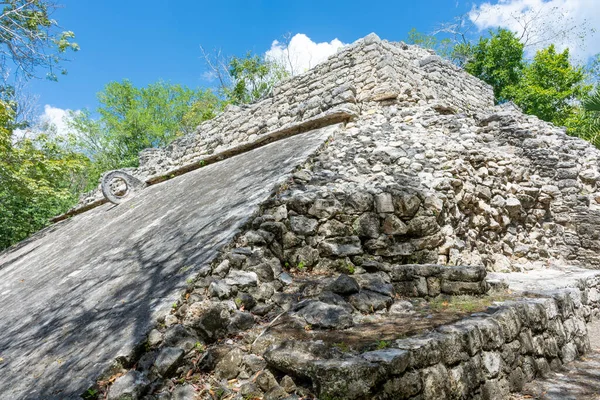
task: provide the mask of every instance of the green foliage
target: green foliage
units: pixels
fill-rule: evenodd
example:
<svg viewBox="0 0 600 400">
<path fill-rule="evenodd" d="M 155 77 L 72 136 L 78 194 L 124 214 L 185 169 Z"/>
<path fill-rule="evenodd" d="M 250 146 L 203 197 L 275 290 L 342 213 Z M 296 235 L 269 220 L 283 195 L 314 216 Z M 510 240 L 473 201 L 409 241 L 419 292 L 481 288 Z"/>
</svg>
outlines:
<svg viewBox="0 0 600 400">
<path fill-rule="evenodd" d="M 28 78 L 35 76 L 35 69 L 40 68 L 47 70 L 47 78 L 53 80 L 57 79 L 56 69 L 60 69 L 60 65 L 63 60 L 61 55 L 68 50 L 77 51 L 79 47 L 73 40 L 75 36 L 70 30 L 61 32 L 58 28 L 57 22 L 50 17 L 56 6 L 54 2 L 47 0 L 7 0 L 2 2 L 3 7 L 0 17 L 0 59 L 3 71 L 8 70 L 8 64 L 16 66 L 18 72 L 22 73 Z M 64 69 L 59 73 L 66 74 Z"/>
<path fill-rule="evenodd" d="M 36 132 L 32 137 L 18 138 L 13 134 L 13 130 L 26 128 L 29 123 L 20 121 L 20 106 L 13 85 L 0 86 L 0 183 L 0 250 L 20 241 L 48 224 L 48 219 L 65 211 L 75 202 L 82 187 L 81 173 L 91 165 L 86 157 L 71 150 L 70 144 L 63 138 L 59 138 L 51 131 Z M 51 19 L 50 15 L 56 7 L 53 2 L 42 0 L 6 0 L 0 13 L 0 64 L 6 80 L 10 71 L 13 67 L 18 75 L 27 78 L 35 77 L 38 69 L 45 70 L 47 78 L 55 81 L 62 61 L 62 54 L 69 50 L 76 51 L 80 48 L 73 42 L 74 32 L 60 32 L 57 28 L 57 22 Z"/>
<path fill-rule="evenodd" d="M 595 92 L 593 93 L 583 101 L 583 105 L 585 109 L 587 111 L 600 113 L 600 88 L 596 88 Z"/>
<path fill-rule="evenodd" d="M 353 264 L 349 263 L 347 265 L 346 263 L 346 268 L 348 273 L 350 274 L 354 274 L 355 272 L 355 266 Z"/>
<path fill-rule="evenodd" d="M 591 142 L 596 146 L 600 148 L 600 87 L 597 87 L 594 92 L 584 98 L 582 102 L 582 106 L 577 108 L 574 116 L 567 121 L 567 127 L 569 132 L 574 135 Z"/>
<path fill-rule="evenodd" d="M 428 35 L 420 32 L 413 28 L 409 33 L 406 41 L 407 43 L 416 45 L 433 50 L 440 56 L 448 59 L 460 66 L 464 65 L 466 61 L 471 57 L 473 51 L 471 43 L 455 43 L 449 38 L 440 39 L 435 35 Z"/>
<path fill-rule="evenodd" d="M 589 67 L 588 72 L 591 77 L 597 84 L 600 83 L 600 54 L 597 54 L 589 64 Z"/>
<path fill-rule="evenodd" d="M 97 399 L 99 394 L 98 390 L 93 388 L 89 388 L 82 394 L 82 398 L 86 400 L 88 400 Z"/>
<path fill-rule="evenodd" d="M 408 34 L 407 43 L 417 45 L 425 48 L 434 50 L 439 55 L 446 58 L 451 58 L 453 46 L 451 40 L 447 38 L 439 40 L 435 35 L 430 35 L 424 34 L 416 30 L 416 28 L 412 28 Z"/>
<path fill-rule="evenodd" d="M 583 68 L 572 65 L 569 59 L 569 49 L 564 50 L 561 54 L 556 52 L 554 45 L 550 45 L 548 48 L 538 51 L 532 62 L 525 67 L 522 77 L 517 83 L 507 89 L 507 98 L 513 101 L 522 108 L 524 112 L 535 115 L 542 119 L 563 127 L 574 112 L 573 102 L 591 90 L 589 86 L 584 85 L 585 77 Z"/>
<path fill-rule="evenodd" d="M 158 82 L 143 88 L 137 88 L 129 81 L 125 80 L 121 82 L 111 82 L 105 87 L 104 91 L 98 94 L 100 105 L 97 110 L 100 118 L 95 120 L 87 110 L 71 114 L 72 120 L 69 126 L 78 133 L 72 137 L 76 147 L 91 159 L 93 164 L 88 172 L 89 178 L 89 188 L 95 186 L 102 172 L 125 167 L 134 167 L 138 165 L 138 155 L 141 150 L 153 147 L 164 147 L 177 137 L 191 133 L 202 121 L 213 118 L 221 107 L 221 101 L 209 90 L 194 90 L 180 85 Z"/>
<path fill-rule="evenodd" d="M 475 50 L 475 46 L 468 42 L 462 42 L 454 45 L 452 49 L 451 60 L 457 65 L 464 68 L 468 62 L 469 63 L 473 59 Z"/>
<path fill-rule="evenodd" d="M 25 238 L 48 224 L 48 219 L 65 211 L 77 200 L 77 194 L 81 190 L 80 174 L 90 163 L 83 155 L 70 151 L 63 140 L 54 138 L 46 133 L 40 133 L 34 138 L 17 139 L 13 137 L 12 130 L 14 111 L 6 101 L 0 100 L 0 183 L 0 249 L 3 249 Z"/>
<path fill-rule="evenodd" d="M 490 37 L 482 37 L 476 46 L 472 46 L 472 56 L 465 65 L 466 71 L 490 84 L 493 88 L 497 102 L 514 101 L 525 113 L 535 115 L 539 118 L 559 126 L 566 126 L 568 133 L 582 138 L 598 146 L 600 145 L 600 137 L 597 121 L 592 113 L 579 105 L 580 100 L 590 91 L 591 86 L 585 84 L 587 77 L 585 69 L 574 65 L 570 62 L 568 49 L 559 53 L 553 45 L 539 51 L 530 62 L 524 61 L 524 46 L 512 32 L 501 29 L 490 33 Z M 593 75 L 595 70 L 600 71 L 600 58 L 591 64 L 589 71 Z"/>
<path fill-rule="evenodd" d="M 481 37 L 477 45 L 473 46 L 471 59 L 464 66 L 466 71 L 475 76 L 481 79 L 492 86 L 496 100 L 501 102 L 509 99 L 510 95 L 506 92 L 508 88 L 519 83 L 524 66 L 523 55 L 523 45 L 516 37 L 514 33 L 504 29 L 500 29 L 495 32 L 490 32 L 490 37 Z"/>
<path fill-rule="evenodd" d="M 388 348 L 391 344 L 391 342 L 389 341 L 384 340 L 380 340 L 377 342 L 376 349 L 379 350 L 380 350 Z"/>
<path fill-rule="evenodd" d="M 199 342 L 196 342 L 194 347 L 196 351 L 201 352 L 201 353 L 206 351 L 206 347 L 203 343 Z"/>
<path fill-rule="evenodd" d="M 17 117 L 19 112 L 20 105 L 17 100 L 16 97 L 15 87 L 10 85 L 2 85 L 0 88 L 0 100 L 4 102 L 4 106 L 8 107 L 10 113 L 10 117 L 6 120 L 0 121 L 3 127 L 9 131 L 12 131 L 16 129 L 24 129 L 29 126 L 29 122 L 25 121 L 17 121 Z"/>
<path fill-rule="evenodd" d="M 341 351 L 341 352 L 346 353 L 350 352 L 351 348 L 350 347 L 347 343 L 343 342 L 337 342 L 339 343 L 334 343 L 334 345 L 333 346 Z"/>
<path fill-rule="evenodd" d="M 260 56 L 249 53 L 243 58 L 233 57 L 229 63 L 229 71 L 232 81 L 232 86 L 224 89 L 224 94 L 227 102 L 237 105 L 251 103 L 269 94 L 275 84 L 287 76 L 287 73 L 283 67 Z"/>
<path fill-rule="evenodd" d="M 574 106 L 572 111 L 565 123 L 568 134 L 578 137 L 587 141 L 600 148 L 600 119 L 595 112 L 586 110 L 583 106 Z"/>
</svg>

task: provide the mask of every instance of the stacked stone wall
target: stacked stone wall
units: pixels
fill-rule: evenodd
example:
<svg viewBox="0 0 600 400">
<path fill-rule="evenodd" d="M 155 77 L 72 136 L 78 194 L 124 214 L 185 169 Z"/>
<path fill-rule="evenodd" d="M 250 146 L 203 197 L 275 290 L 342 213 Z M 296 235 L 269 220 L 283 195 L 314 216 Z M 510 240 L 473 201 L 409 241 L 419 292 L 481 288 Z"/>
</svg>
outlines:
<svg viewBox="0 0 600 400">
<path fill-rule="evenodd" d="M 381 40 L 372 34 L 343 49 L 306 73 L 286 80 L 276 86 L 268 97 L 251 105 L 235 106 L 231 105 L 214 119 L 202 123 L 194 133 L 175 140 L 165 148 L 143 150 L 140 155 L 140 167 L 126 170 L 140 180 L 151 180 L 184 166 L 196 163 L 214 154 L 225 153 L 236 147 L 259 141 L 261 137 L 279 131 L 293 131 L 294 127 L 307 121 L 320 119 L 327 121 L 326 116 L 340 110 L 355 116 L 359 113 L 362 102 L 393 100 L 405 106 L 430 102 L 442 101 L 444 107 L 451 107 L 466 112 L 493 106 L 493 92 L 489 86 L 429 52 L 416 46 L 390 43 Z M 75 209 L 82 209 L 103 199 L 99 189 L 83 196 Z"/>
<path fill-rule="evenodd" d="M 532 271 L 555 267 L 600 267 L 600 190 L 598 186 L 600 153 L 589 144 L 566 135 L 564 130 L 524 114 L 510 105 L 494 106 L 490 87 L 426 51 L 401 44 L 392 44 L 369 37 L 343 50 L 310 72 L 277 85 L 270 97 L 250 106 L 231 109 L 200 126 L 196 135 L 182 138 L 166 149 L 144 152 L 142 166 L 133 173 L 149 176 L 197 161 L 294 126 L 342 108 L 353 117 L 334 132 L 326 144 L 280 185 L 248 224 L 211 265 L 197 266 L 198 274 L 182 298 L 147 339 L 150 350 L 139 360 L 140 371 L 160 383 L 174 375 L 183 376 L 199 365 L 224 380 L 253 374 L 268 399 L 294 391 L 283 389 L 292 378 L 277 380 L 266 368 L 309 381 L 322 398 L 374 399 L 504 398 L 527 382 L 565 364 L 589 350 L 586 323 L 599 314 L 599 278 L 588 278 L 576 288 L 500 303 L 487 311 L 417 336 L 395 340 L 385 348 L 357 355 L 341 354 L 319 343 L 270 338 L 236 347 L 213 363 L 206 354 L 196 361 L 196 342 L 210 344 L 256 328 L 259 321 L 270 321 L 266 330 L 282 316 L 299 329 L 344 330 L 378 317 L 392 321 L 410 308 L 404 297 L 434 298 L 460 295 L 485 296 L 490 286 L 485 280 L 486 271 Z"/>
<path fill-rule="evenodd" d="M 326 247 L 355 246 L 358 253 L 341 256 L 360 266 L 362 253 L 381 261 L 396 263 L 428 263 L 458 265 L 484 265 L 488 270 L 501 271 L 542 267 L 557 263 L 599 267 L 600 236 L 594 227 L 600 222 L 599 152 L 584 141 L 567 136 L 563 130 L 506 106 L 492 107 L 493 95 L 489 86 L 429 52 L 414 46 L 386 42 L 370 36 L 346 48 L 309 72 L 282 82 L 268 98 L 248 106 L 230 108 L 213 120 L 203 123 L 194 134 L 177 140 L 165 149 L 151 149 L 141 153 L 141 167 L 128 171 L 143 180 L 150 180 L 201 161 L 228 156 L 234 148 L 293 133 L 300 133 L 304 123 L 327 124 L 346 118 L 355 119 L 337 134 L 336 142 L 301 173 L 278 202 L 296 215 L 293 219 L 330 220 L 320 231 L 300 238 L 299 244 L 281 243 L 285 251 L 280 258 L 292 266 L 301 262 L 312 268 L 318 255 L 321 259 L 319 268 L 332 270 L 325 265 L 339 255 L 324 253 Z M 308 211 L 313 201 L 333 204 L 332 214 L 324 218 Z M 102 201 L 101 191 L 95 191 L 77 206 L 82 209 Z M 374 202 L 364 209 L 351 207 L 362 197 L 372 197 Z M 342 231 L 331 230 L 329 225 L 346 225 Z"/>
<path fill-rule="evenodd" d="M 321 360 L 313 353 L 313 361 L 304 369 L 313 381 L 320 396 L 344 399 L 508 399 L 510 392 L 520 391 L 526 382 L 545 376 L 552 370 L 558 370 L 564 365 L 590 350 L 586 323 L 600 314 L 598 277 L 593 277 L 580 287 L 558 291 L 548 298 L 525 299 L 501 304 L 494 308 L 420 336 L 397 340 L 387 349 L 366 352 L 357 357 L 332 360 Z M 285 352 L 289 350 L 289 344 L 285 343 L 268 351 L 264 356 L 274 367 L 287 368 L 282 362 L 286 357 Z"/>
</svg>

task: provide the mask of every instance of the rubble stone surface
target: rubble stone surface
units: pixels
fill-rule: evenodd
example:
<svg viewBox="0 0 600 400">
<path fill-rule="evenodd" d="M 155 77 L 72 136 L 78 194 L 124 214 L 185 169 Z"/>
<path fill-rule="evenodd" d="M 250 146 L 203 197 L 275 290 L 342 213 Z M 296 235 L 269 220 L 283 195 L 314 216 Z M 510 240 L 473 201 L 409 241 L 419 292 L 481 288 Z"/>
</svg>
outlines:
<svg viewBox="0 0 600 400">
<path fill-rule="evenodd" d="M 102 244 L 107 233 L 115 234 L 113 247 L 96 252 L 87 245 L 83 250 L 103 259 L 85 257 L 92 265 L 134 268 L 140 256 L 148 261 L 116 278 L 122 281 L 157 270 L 181 278 L 158 294 L 150 288 L 147 296 L 170 310 L 148 316 L 127 339 L 107 351 L 96 365 L 106 366 L 118 348 L 144 340 L 143 351 L 131 355 L 123 370 L 134 370 L 153 384 L 151 398 L 175 398 L 219 392 L 237 399 L 252 396 L 265 398 L 308 397 L 347 399 L 420 399 L 461 398 L 502 399 L 590 350 L 588 324 L 600 316 L 600 272 L 580 268 L 600 269 L 600 191 L 598 187 L 600 152 L 587 142 L 566 135 L 564 130 L 524 114 L 511 104 L 495 105 L 491 87 L 422 48 L 383 41 L 371 34 L 344 49 L 310 71 L 280 83 L 267 98 L 249 106 L 231 106 L 213 120 L 201 124 L 195 134 L 178 139 L 165 149 L 150 149 L 140 154 L 140 167 L 127 172 L 150 185 L 115 211 L 102 207 L 72 218 L 47 234 L 64 238 L 75 234 L 68 225 L 88 227 L 108 214 L 131 224 L 125 238 L 115 226 L 87 240 Z M 512 289 L 512 298 L 494 302 L 486 309 L 409 336 L 382 340 L 376 330 L 359 329 L 421 316 L 415 303 L 443 303 L 455 298 L 487 299 L 494 290 Z M 46 241 L 39 237 L 0 256 L 1 282 L 17 281 L 16 268 L 32 268 L 35 261 L 55 256 Z M 366 335 L 376 346 L 358 351 L 336 338 L 347 332 Z M 124 304 L 137 285 L 119 286 L 109 275 L 102 284 L 114 287 Z M 153 184 L 170 174 L 178 174 L 205 164 L 210 165 L 160 184 Z M 101 201 L 93 192 L 77 206 L 82 210 Z M 0 337 L 0 353 L 11 349 L 7 334 Z M 84 305 L 97 311 L 95 291 Z M 98 378 L 99 369 L 83 365 L 82 369 Z M 159 235 L 154 229 L 177 229 L 176 233 Z M 279 142 L 234 156 L 275 139 Z M 82 268 L 60 278 L 76 279 Z M 180 236 L 188 238 L 192 248 L 178 242 Z M 153 202 L 166 203 L 153 210 Z M 129 307 L 122 314 L 135 314 Z"/>
</svg>

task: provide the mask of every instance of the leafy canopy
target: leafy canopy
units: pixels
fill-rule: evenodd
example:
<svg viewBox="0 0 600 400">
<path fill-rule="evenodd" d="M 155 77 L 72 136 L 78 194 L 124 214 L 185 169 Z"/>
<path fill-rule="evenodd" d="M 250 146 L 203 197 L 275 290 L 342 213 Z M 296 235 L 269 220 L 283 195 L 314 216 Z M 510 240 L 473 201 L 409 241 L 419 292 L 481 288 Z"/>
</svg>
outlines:
<svg viewBox="0 0 600 400">
<path fill-rule="evenodd" d="M 471 56 L 473 51 L 471 44 L 463 41 L 454 43 L 452 39 L 448 38 L 439 39 L 438 36 L 425 34 L 416 30 L 416 28 L 412 28 L 408 33 L 406 41 L 407 43 L 416 45 L 433 50 L 440 56 L 449 60 L 462 67 Z"/>
<path fill-rule="evenodd" d="M 17 72 L 22 74 L 27 78 L 35 77 L 36 69 L 40 68 L 47 71 L 46 77 L 52 80 L 57 80 L 57 69 L 64 75 L 67 71 L 61 68 L 61 62 L 64 61 L 62 54 L 69 50 L 76 51 L 80 48 L 73 40 L 75 36 L 72 31 L 59 31 L 57 22 L 49 17 L 57 7 L 51 0 L 5 0 L 0 3 L 3 7 L 0 16 L 0 61 L 3 71 L 8 71 L 12 66 L 16 67 Z"/>
<path fill-rule="evenodd" d="M 585 99 L 583 103 L 584 107 L 587 111 L 599 113 L 599 117 L 600 115 L 600 88 L 596 88 L 595 92 L 591 95 Z"/>
<path fill-rule="evenodd" d="M 408 36 L 406 41 L 408 44 L 412 44 L 417 45 L 421 47 L 433 50 L 439 55 L 446 58 L 451 58 L 452 52 L 452 43 L 449 38 L 441 39 L 434 35 L 428 35 L 418 31 L 416 28 L 412 28 L 408 33 Z"/>
<path fill-rule="evenodd" d="M 572 65 L 569 59 L 569 50 L 567 49 L 560 53 L 556 52 L 555 46 L 551 44 L 548 48 L 538 51 L 532 62 L 525 67 L 521 79 L 515 84 L 508 88 L 506 97 L 514 102 L 522 108 L 524 112 L 535 115 L 544 120 L 563 127 L 574 112 L 574 102 L 588 93 L 591 87 L 584 84 L 586 77 L 583 68 Z"/>
<path fill-rule="evenodd" d="M 0 183 L 0 249 L 5 248 L 25 238 L 48 224 L 48 219 L 64 211 L 76 201 L 78 193 L 81 189 L 79 175 L 90 162 L 83 155 L 70 151 L 60 139 L 54 138 L 47 134 L 41 134 L 32 139 L 26 138 L 17 141 L 12 134 L 14 112 L 10 104 L 0 99 Z"/>
<path fill-rule="evenodd" d="M 100 105 L 96 111 L 99 115 L 99 119 L 94 119 L 89 111 L 85 111 L 71 114 L 72 118 L 70 125 L 76 133 L 73 138 L 76 147 L 93 161 L 93 170 L 89 171 L 90 177 L 90 186 L 94 185 L 102 172 L 125 167 L 134 167 L 138 165 L 138 153 L 144 149 L 154 147 L 164 147 L 176 138 L 192 132 L 202 121 L 213 118 L 222 105 L 219 99 L 209 90 L 194 90 L 180 85 L 158 82 L 141 88 L 135 87 L 128 79 L 121 82 L 110 82 L 98 96 Z"/>
<path fill-rule="evenodd" d="M 519 83 L 524 66 L 523 53 L 524 46 L 511 31 L 500 29 L 495 32 L 490 32 L 490 37 L 481 37 L 477 45 L 472 48 L 472 54 L 471 58 L 464 66 L 465 70 L 471 74 L 481 79 L 493 87 L 495 98 L 500 102 L 508 100 L 510 96 L 507 92 L 507 88 Z"/>
<path fill-rule="evenodd" d="M 580 119 L 573 121 L 569 121 L 576 129 L 577 134 L 584 139 L 589 141 L 600 148 L 600 87 L 597 86 L 594 92 L 583 99 L 582 106 L 578 108 L 577 116 Z"/>
<path fill-rule="evenodd" d="M 229 74 L 231 77 L 231 86 L 224 88 L 225 101 L 237 105 L 251 103 L 269 94 L 275 84 L 288 75 L 283 67 L 260 56 L 247 53 L 246 57 L 242 58 L 234 57 L 229 61 Z"/>
</svg>

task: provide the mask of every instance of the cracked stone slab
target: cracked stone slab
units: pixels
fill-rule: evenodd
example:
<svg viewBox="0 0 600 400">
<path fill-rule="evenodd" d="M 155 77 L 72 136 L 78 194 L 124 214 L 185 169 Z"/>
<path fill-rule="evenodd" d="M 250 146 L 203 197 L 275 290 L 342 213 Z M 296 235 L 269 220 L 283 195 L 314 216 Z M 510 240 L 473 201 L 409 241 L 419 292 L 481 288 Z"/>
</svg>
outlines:
<svg viewBox="0 0 600 400">
<path fill-rule="evenodd" d="M 338 126 L 332 126 L 282 140 L 147 188 L 132 199 L 118 206 L 107 204 L 49 227 L 0 255 L 0 399 L 76 399 L 117 357 L 129 355 L 135 345 L 145 337 L 159 314 L 171 305 L 185 285 L 185 280 L 213 259 L 220 247 L 229 241 L 267 198 L 275 186 L 319 148 Z"/>
</svg>

